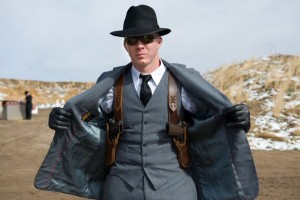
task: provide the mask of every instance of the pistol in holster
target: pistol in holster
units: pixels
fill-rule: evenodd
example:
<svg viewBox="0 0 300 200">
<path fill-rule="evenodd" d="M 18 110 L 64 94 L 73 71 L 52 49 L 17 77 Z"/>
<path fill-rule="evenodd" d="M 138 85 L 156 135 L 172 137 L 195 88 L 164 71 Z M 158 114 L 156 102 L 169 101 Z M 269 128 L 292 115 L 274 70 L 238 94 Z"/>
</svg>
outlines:
<svg viewBox="0 0 300 200">
<path fill-rule="evenodd" d="M 116 121 L 113 119 L 111 119 L 107 122 L 106 127 L 106 159 L 105 161 L 106 165 L 110 165 L 109 166 L 115 163 L 116 155 L 116 149 L 119 142 L 119 138 L 121 133 L 122 133 L 122 125 L 123 125 L 122 121 Z"/>
<path fill-rule="evenodd" d="M 170 122 L 167 123 L 167 128 L 168 134 L 172 136 L 173 138 L 173 143 L 177 152 L 177 153 L 179 164 L 182 168 L 186 168 L 190 166 L 190 161 L 188 151 L 188 126 L 186 122 L 182 121 L 179 121 L 181 122 L 175 124 Z"/>
</svg>

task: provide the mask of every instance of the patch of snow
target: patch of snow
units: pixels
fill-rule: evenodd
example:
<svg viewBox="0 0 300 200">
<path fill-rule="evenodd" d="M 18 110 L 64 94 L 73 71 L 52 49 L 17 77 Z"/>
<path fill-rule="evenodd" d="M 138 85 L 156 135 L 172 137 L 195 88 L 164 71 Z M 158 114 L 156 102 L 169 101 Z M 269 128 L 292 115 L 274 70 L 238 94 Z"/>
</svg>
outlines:
<svg viewBox="0 0 300 200">
<path fill-rule="evenodd" d="M 6 94 L 2 93 L 0 93 L 0 100 L 3 100 L 5 96 L 8 96 Z"/>
<path fill-rule="evenodd" d="M 290 80 L 296 82 L 296 83 L 300 83 L 300 79 L 297 77 L 294 76 L 290 78 Z"/>
<path fill-rule="evenodd" d="M 291 109 L 295 107 L 300 105 L 300 100 L 296 100 L 288 102 L 284 105 L 285 110 L 286 109 Z"/>
<path fill-rule="evenodd" d="M 248 137 L 249 144 L 251 149 L 256 150 L 300 150 L 300 137 L 294 141 L 293 142 L 287 141 L 289 142 L 272 141 L 271 139 L 266 139 L 254 137 L 249 136 L 251 137 Z"/>
<path fill-rule="evenodd" d="M 272 59 L 268 57 L 264 57 L 260 59 L 263 61 L 270 61 Z"/>
</svg>

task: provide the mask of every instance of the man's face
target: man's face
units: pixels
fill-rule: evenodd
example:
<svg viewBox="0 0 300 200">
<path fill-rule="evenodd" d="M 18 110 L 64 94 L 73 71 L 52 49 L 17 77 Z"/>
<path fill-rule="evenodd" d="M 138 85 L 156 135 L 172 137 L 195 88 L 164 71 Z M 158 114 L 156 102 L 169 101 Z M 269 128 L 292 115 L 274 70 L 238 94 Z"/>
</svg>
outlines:
<svg viewBox="0 0 300 200">
<path fill-rule="evenodd" d="M 162 39 L 160 36 L 156 35 L 146 35 L 148 36 L 132 37 L 125 38 L 124 43 L 125 48 L 127 51 L 129 55 L 134 66 L 138 68 L 138 70 L 143 71 L 142 69 L 157 67 L 159 66 L 159 57 L 158 50 L 162 43 Z"/>
</svg>

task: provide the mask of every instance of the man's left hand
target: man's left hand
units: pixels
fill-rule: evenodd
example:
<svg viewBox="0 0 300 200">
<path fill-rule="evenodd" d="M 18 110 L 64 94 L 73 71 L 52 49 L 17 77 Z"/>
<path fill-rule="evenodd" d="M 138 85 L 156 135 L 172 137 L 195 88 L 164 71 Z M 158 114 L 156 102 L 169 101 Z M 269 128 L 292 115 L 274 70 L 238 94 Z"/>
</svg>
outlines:
<svg viewBox="0 0 300 200">
<path fill-rule="evenodd" d="M 245 104 L 237 104 L 227 109 L 222 112 L 222 116 L 227 120 L 227 126 L 232 127 L 237 127 L 242 128 L 245 132 L 246 134 L 250 129 L 251 125 L 250 118 L 250 112 L 248 108 Z"/>
</svg>

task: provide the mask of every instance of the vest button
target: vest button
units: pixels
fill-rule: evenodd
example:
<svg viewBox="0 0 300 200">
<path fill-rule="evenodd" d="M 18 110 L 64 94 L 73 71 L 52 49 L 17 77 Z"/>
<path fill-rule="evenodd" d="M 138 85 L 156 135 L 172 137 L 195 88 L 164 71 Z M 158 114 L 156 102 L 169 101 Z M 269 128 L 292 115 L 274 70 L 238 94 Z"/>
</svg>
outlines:
<svg viewBox="0 0 300 200">
<path fill-rule="evenodd" d="M 148 154 L 143 154 L 143 157 L 146 157 L 147 155 Z"/>
<path fill-rule="evenodd" d="M 143 144 L 143 147 L 146 147 L 147 145 L 148 144 Z"/>
<path fill-rule="evenodd" d="M 147 125 L 149 123 L 145 121 L 144 124 L 145 125 Z"/>
</svg>

